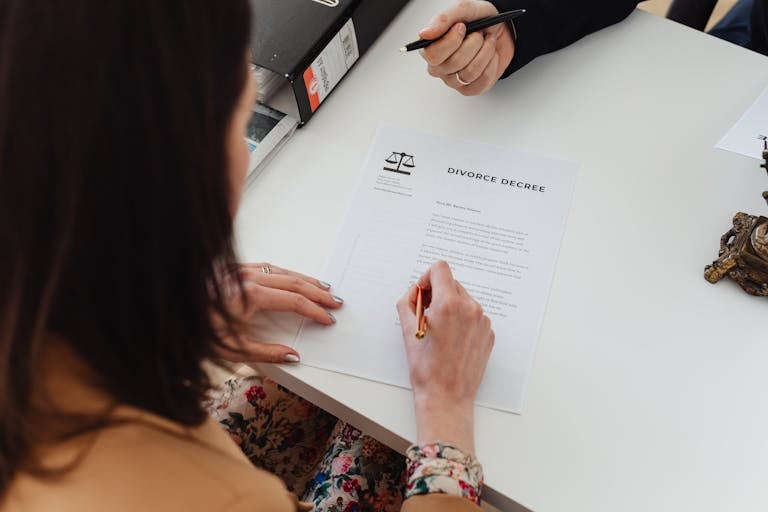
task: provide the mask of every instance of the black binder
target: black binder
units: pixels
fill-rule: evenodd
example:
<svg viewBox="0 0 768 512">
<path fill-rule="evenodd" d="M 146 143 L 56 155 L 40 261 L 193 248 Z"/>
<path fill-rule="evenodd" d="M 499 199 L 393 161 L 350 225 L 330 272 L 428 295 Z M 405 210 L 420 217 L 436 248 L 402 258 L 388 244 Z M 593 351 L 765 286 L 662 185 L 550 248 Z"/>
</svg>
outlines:
<svg viewBox="0 0 768 512">
<path fill-rule="evenodd" d="M 254 64 L 278 74 L 290 83 L 296 102 L 302 125 L 307 122 L 349 70 L 373 43 L 408 0 L 250 0 L 253 10 L 252 56 Z"/>
</svg>

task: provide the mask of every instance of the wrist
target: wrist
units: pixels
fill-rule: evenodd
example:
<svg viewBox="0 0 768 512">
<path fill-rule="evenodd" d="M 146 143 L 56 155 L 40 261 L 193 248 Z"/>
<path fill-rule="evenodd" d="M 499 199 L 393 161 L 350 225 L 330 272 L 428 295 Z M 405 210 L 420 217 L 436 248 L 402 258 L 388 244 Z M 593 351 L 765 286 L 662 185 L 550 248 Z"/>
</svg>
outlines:
<svg viewBox="0 0 768 512">
<path fill-rule="evenodd" d="M 413 387 L 413 393 L 414 403 L 417 408 L 426 411 L 459 410 L 473 410 L 475 397 L 474 395 L 468 396 L 464 389 L 455 389 L 451 390 L 444 386 L 428 385 L 417 385 Z"/>
<path fill-rule="evenodd" d="M 414 393 L 414 402 L 417 425 L 417 444 L 430 443 L 438 441 L 452 444 L 470 453 L 474 453 L 474 405 L 472 401 L 462 400 L 458 401 L 438 398 L 425 394 L 418 394 Z"/>
<path fill-rule="evenodd" d="M 505 70 L 510 66 L 515 54 L 517 39 L 517 32 L 513 21 L 509 21 L 503 25 L 501 32 L 498 38 L 497 47 L 501 67 Z"/>
</svg>

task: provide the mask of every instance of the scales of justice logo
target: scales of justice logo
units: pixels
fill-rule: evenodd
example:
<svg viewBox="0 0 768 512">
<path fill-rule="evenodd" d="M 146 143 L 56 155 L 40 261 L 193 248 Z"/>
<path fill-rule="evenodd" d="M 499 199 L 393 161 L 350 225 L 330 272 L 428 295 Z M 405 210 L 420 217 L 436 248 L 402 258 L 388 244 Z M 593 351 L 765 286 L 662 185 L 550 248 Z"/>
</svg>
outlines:
<svg viewBox="0 0 768 512">
<path fill-rule="evenodd" d="M 415 168 L 414 160 L 414 156 L 403 152 L 392 152 L 390 156 L 384 160 L 391 165 L 384 165 L 383 170 L 407 175 L 411 175 L 411 170 Z"/>
</svg>

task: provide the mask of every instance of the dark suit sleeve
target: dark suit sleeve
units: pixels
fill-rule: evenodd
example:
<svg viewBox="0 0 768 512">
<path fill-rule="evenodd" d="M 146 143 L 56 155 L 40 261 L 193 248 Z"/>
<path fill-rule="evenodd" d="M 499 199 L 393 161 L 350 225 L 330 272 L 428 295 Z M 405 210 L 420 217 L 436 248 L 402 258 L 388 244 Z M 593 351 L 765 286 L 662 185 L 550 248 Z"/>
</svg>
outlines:
<svg viewBox="0 0 768 512">
<path fill-rule="evenodd" d="M 750 41 L 746 47 L 768 56 L 768 0 L 755 0 L 752 7 L 750 23 Z"/>
<path fill-rule="evenodd" d="M 539 56 L 562 48 L 593 32 L 623 20 L 633 11 L 639 0 L 584 0 L 577 2 L 573 0 L 490 0 L 500 12 L 522 8 L 526 9 L 526 13 L 514 21 L 516 34 L 515 53 L 510 65 L 501 77 L 506 77 Z"/>
</svg>

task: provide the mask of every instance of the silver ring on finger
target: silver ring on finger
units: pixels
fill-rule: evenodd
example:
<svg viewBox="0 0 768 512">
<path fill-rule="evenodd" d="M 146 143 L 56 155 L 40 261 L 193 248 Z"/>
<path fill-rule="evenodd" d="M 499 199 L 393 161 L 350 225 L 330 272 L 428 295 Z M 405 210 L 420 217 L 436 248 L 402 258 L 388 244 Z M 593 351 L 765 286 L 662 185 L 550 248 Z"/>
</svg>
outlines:
<svg viewBox="0 0 768 512">
<path fill-rule="evenodd" d="M 266 274 L 270 274 L 272 273 L 272 269 L 270 265 L 269 264 L 265 264 L 261 266 L 261 269 L 262 273 Z"/>
<path fill-rule="evenodd" d="M 459 72 L 455 72 L 455 77 L 458 83 L 462 86 L 467 86 L 471 84 L 473 82 L 466 82 L 462 80 L 459 74 Z"/>
</svg>

